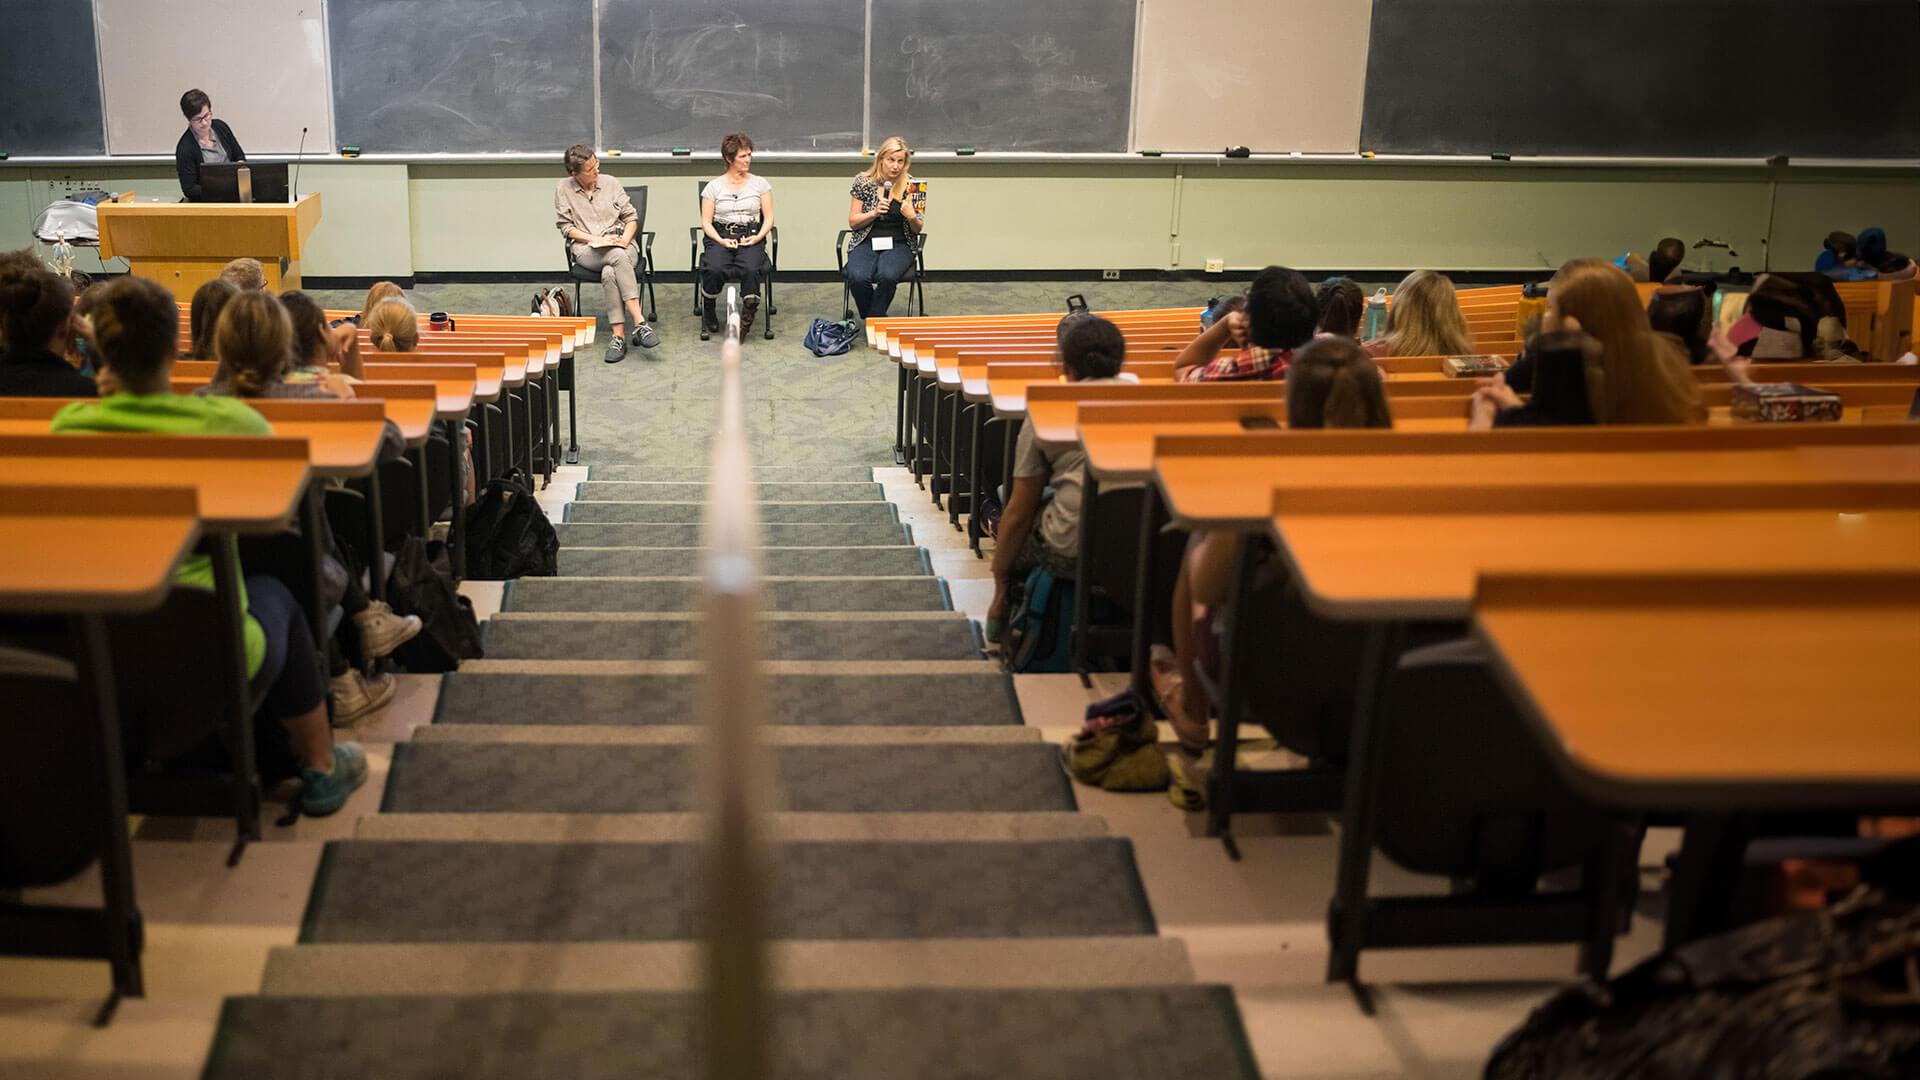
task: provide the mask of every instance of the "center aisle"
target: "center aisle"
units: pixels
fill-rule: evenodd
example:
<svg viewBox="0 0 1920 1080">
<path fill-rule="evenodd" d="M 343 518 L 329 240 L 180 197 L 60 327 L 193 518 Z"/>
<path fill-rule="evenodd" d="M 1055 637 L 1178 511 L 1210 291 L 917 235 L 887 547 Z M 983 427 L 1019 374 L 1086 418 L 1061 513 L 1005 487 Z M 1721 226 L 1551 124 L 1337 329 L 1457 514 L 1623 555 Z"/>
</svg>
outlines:
<svg viewBox="0 0 1920 1080">
<path fill-rule="evenodd" d="M 693 714 L 702 469 L 594 467 L 561 522 L 560 577 L 513 581 L 485 631 L 486 657 L 445 678 L 434 722 L 397 747 L 379 815 L 361 820 L 354 839 L 328 844 L 297 945 L 274 950 L 259 995 L 228 1000 L 206 1077 L 301 1077 L 323 1059 L 329 1074 L 392 1077 L 691 1077 L 699 1071 L 701 870 Z M 978 626 L 961 614 L 868 468 L 785 466 L 760 469 L 769 737 L 781 788 L 771 867 L 776 1076 L 832 1078 L 1251 1077 L 1256 1071 L 1230 990 L 1195 984 L 1184 944 L 1158 935 L 1129 843 L 1077 807 L 1055 747 L 1023 723 L 1010 679 L 981 655 Z"/>
</svg>

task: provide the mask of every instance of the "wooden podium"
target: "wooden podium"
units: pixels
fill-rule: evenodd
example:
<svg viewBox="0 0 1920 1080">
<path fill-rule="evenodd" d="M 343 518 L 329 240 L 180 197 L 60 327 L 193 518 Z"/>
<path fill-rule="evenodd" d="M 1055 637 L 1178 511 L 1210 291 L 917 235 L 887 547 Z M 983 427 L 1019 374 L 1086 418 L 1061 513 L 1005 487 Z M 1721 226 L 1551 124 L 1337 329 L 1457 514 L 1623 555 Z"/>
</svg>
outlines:
<svg viewBox="0 0 1920 1080">
<path fill-rule="evenodd" d="M 293 203 L 140 203 L 123 199 L 98 205 L 101 258 L 125 257 L 135 274 L 161 282 L 181 301 L 188 301 L 199 285 L 218 276 L 225 263 L 240 257 L 256 257 L 264 268 L 267 288 L 275 292 L 300 288 L 299 258 L 321 214 L 320 194 L 311 192 Z"/>
</svg>

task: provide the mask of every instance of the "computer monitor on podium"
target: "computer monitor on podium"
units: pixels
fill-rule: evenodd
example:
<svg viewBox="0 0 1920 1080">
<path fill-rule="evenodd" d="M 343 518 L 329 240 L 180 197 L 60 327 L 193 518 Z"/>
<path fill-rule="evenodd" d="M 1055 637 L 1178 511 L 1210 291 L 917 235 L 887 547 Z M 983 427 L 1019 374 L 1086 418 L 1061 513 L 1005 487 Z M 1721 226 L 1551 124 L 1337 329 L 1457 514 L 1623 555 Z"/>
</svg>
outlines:
<svg viewBox="0 0 1920 1080">
<path fill-rule="evenodd" d="M 201 167 L 201 180 L 205 202 L 242 202 L 289 203 L 288 163 L 244 161 L 237 163 L 206 164 Z M 250 190 L 243 192 L 239 174 L 241 167 L 249 170 Z"/>
</svg>

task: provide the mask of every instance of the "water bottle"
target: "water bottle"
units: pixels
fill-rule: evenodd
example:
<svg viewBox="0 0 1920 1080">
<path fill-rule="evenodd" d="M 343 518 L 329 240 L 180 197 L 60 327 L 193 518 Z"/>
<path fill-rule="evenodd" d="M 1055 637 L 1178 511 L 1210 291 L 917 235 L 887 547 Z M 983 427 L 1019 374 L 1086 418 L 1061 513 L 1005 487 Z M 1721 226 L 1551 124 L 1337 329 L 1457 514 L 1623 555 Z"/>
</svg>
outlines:
<svg viewBox="0 0 1920 1080">
<path fill-rule="evenodd" d="M 1388 294 L 1384 287 L 1380 287 L 1367 302 L 1362 327 L 1362 341 L 1372 341 L 1384 333 L 1386 327 Z"/>
</svg>

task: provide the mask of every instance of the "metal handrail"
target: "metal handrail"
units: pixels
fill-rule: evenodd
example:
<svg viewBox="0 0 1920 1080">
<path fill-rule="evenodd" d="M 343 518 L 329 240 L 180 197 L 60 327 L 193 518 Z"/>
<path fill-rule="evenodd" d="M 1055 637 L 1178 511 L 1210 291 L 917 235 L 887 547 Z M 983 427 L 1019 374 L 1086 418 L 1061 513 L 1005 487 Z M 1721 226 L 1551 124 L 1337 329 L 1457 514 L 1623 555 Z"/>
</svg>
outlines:
<svg viewBox="0 0 1920 1080">
<path fill-rule="evenodd" d="M 759 529 L 757 498 L 746 431 L 741 370 L 739 287 L 730 284 L 726 293 L 726 336 L 722 346 L 720 412 L 710 451 L 709 485 L 703 520 L 702 611 L 699 639 L 703 670 L 696 714 L 706 733 L 702 765 L 706 818 L 703 918 L 704 1017 L 702 1049 L 708 1080 L 759 1080 L 768 1074 L 770 1015 L 766 934 L 768 891 L 767 812 L 778 798 L 775 772 L 760 734 L 766 717 L 761 665 Z"/>
</svg>

